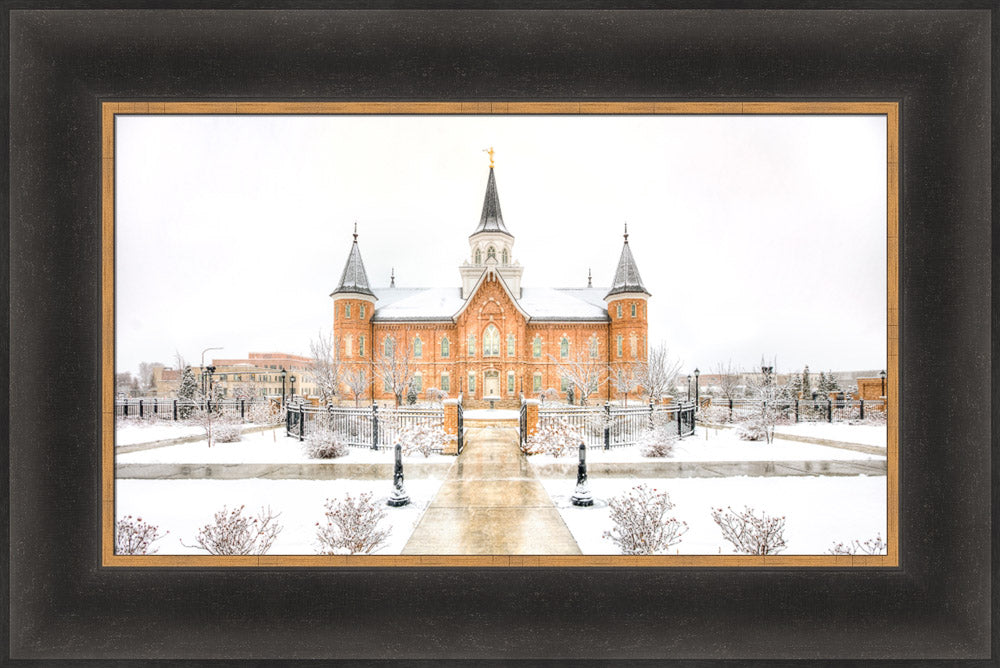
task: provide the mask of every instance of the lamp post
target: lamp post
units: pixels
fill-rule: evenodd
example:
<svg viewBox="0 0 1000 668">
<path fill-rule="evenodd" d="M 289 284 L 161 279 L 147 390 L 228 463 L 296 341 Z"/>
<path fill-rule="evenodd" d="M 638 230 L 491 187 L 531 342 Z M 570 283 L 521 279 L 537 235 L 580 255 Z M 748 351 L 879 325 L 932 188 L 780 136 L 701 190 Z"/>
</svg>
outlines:
<svg viewBox="0 0 1000 668">
<path fill-rule="evenodd" d="M 691 397 L 691 376 L 690 374 L 686 376 L 687 384 L 687 400 L 690 401 Z"/>
<path fill-rule="evenodd" d="M 286 380 L 287 372 L 282 366 L 280 373 L 282 381 L 282 408 L 284 408 L 286 401 L 286 386 L 285 384 Z"/>
<path fill-rule="evenodd" d="M 700 391 L 699 384 L 699 380 L 700 372 L 698 368 L 695 368 L 693 373 L 695 377 L 695 401 L 696 411 L 698 410 L 699 402 Z"/>
<path fill-rule="evenodd" d="M 886 396 L 885 382 L 887 375 L 886 371 L 882 370 L 879 375 L 881 379 L 881 396 L 884 397 Z"/>
<path fill-rule="evenodd" d="M 295 393 L 294 392 L 295 376 L 293 375 L 289 377 L 290 383 L 290 392 L 291 400 L 295 401 L 294 400 Z"/>
<path fill-rule="evenodd" d="M 200 369 L 202 376 L 202 394 L 204 395 L 206 392 L 205 363 L 204 361 L 205 353 L 212 350 L 222 350 L 222 347 L 208 347 L 202 351 L 201 356 L 201 360 Z"/>
<path fill-rule="evenodd" d="M 210 365 L 204 368 L 207 373 L 208 385 L 208 389 L 207 400 L 210 401 L 212 394 L 212 376 L 217 368 L 213 365 Z"/>
</svg>

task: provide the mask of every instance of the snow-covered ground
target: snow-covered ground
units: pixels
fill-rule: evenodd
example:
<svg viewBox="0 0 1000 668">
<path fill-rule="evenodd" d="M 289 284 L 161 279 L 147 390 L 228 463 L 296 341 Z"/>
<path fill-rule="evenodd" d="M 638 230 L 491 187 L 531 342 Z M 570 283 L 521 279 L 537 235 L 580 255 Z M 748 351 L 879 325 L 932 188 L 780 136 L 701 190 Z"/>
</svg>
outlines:
<svg viewBox="0 0 1000 668">
<path fill-rule="evenodd" d="M 117 421 L 115 430 L 116 445 L 130 445 L 199 435 L 205 433 L 201 427 L 189 425 L 182 422 L 166 421 L 161 422 L 136 420 L 123 423 L 122 421 Z"/>
<path fill-rule="evenodd" d="M 350 448 L 346 456 L 332 460 L 310 459 L 306 454 L 302 443 L 295 438 L 287 437 L 282 428 L 260 432 L 245 433 L 241 441 L 233 443 L 216 443 L 210 448 L 205 440 L 116 455 L 116 463 L 183 463 L 188 464 L 213 463 L 300 463 L 320 461 L 352 462 L 357 463 L 392 462 L 394 455 L 391 450 L 372 450 L 368 448 Z M 454 456 L 433 454 L 426 458 L 419 454 L 411 454 L 404 458 L 411 461 L 454 462 Z"/>
<path fill-rule="evenodd" d="M 230 481 L 208 480 L 119 480 L 116 484 L 116 515 L 119 519 L 129 514 L 170 532 L 154 544 L 158 554 L 207 554 L 201 549 L 185 547 L 180 541 L 192 546 L 199 529 L 213 520 L 214 513 L 226 505 L 229 510 L 245 504 L 244 515 L 256 515 L 263 504 L 280 515 L 277 521 L 284 527 L 268 554 L 306 555 L 319 553 L 316 537 L 316 522 L 325 522 L 324 505 L 326 499 L 341 497 L 348 493 L 355 497 L 365 491 L 372 491 L 378 504 L 384 505 L 392 491 L 391 482 L 340 480 L 319 481 L 305 480 L 269 480 L 252 479 Z M 405 484 L 412 503 L 400 508 L 385 507 L 386 518 L 380 526 L 391 528 L 387 545 L 374 554 L 399 554 L 441 484 L 441 480 L 413 480 Z"/>
<path fill-rule="evenodd" d="M 887 536 L 886 477 L 852 477 L 766 477 L 661 479 L 657 480 L 591 479 L 590 485 L 596 506 L 585 508 L 571 506 L 570 499 L 575 487 L 573 481 L 543 480 L 543 484 L 584 554 L 619 554 L 611 540 L 602 538 L 603 532 L 612 528 L 607 500 L 641 483 L 661 491 L 667 491 L 675 507 L 670 513 L 688 524 L 689 530 L 671 551 L 681 554 L 733 554 L 731 545 L 722 539 L 721 533 L 711 516 L 711 508 L 732 506 L 736 511 L 747 505 L 771 515 L 786 516 L 785 538 L 787 546 L 782 555 L 825 554 L 833 543 Z"/>
<path fill-rule="evenodd" d="M 699 426 L 695 435 L 678 441 L 672 458 L 651 458 L 643 456 L 638 447 L 613 448 L 606 450 L 600 447 L 588 448 L 587 456 L 589 462 L 643 462 L 670 461 L 771 461 L 876 460 L 884 457 L 828 446 L 776 439 L 772 443 L 744 441 L 739 439 L 734 429 L 712 429 Z M 575 451 L 557 459 L 549 455 L 534 455 L 528 458 L 532 463 L 541 464 L 577 458 Z"/>
<path fill-rule="evenodd" d="M 855 425 L 845 423 L 801 422 L 796 424 L 776 427 L 776 435 L 782 433 L 848 443 L 886 447 L 887 441 L 887 425 L 869 425 L 865 424 Z"/>
</svg>

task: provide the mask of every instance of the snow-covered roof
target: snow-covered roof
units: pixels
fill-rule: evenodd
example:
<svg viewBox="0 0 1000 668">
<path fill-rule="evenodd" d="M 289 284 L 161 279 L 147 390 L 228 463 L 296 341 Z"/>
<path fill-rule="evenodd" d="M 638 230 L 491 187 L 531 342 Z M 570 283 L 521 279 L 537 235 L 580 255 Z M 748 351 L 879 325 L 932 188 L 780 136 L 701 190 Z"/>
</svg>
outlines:
<svg viewBox="0 0 1000 668">
<path fill-rule="evenodd" d="M 483 232 L 498 232 L 513 237 L 504 224 L 497 191 L 493 167 L 491 167 L 489 172 L 486 192 L 480 221 L 473 235 Z"/>
<path fill-rule="evenodd" d="M 357 233 L 355 230 L 353 244 L 337 287 L 332 294 L 345 293 L 354 293 L 372 295 L 368 278 L 359 250 L 357 240 Z"/>
<path fill-rule="evenodd" d="M 623 246 L 619 262 L 611 288 L 605 296 L 608 297 L 617 294 L 637 292 L 649 295 L 644 286 L 628 244 L 627 226 Z"/>
<path fill-rule="evenodd" d="M 403 321 L 450 320 L 465 304 L 459 288 L 374 288 L 379 304 L 373 315 L 373 321 Z M 579 320 L 590 321 L 607 321 L 608 316 L 603 297 L 608 288 L 540 288 L 524 287 L 518 304 L 532 320 L 551 321 Z"/>
</svg>

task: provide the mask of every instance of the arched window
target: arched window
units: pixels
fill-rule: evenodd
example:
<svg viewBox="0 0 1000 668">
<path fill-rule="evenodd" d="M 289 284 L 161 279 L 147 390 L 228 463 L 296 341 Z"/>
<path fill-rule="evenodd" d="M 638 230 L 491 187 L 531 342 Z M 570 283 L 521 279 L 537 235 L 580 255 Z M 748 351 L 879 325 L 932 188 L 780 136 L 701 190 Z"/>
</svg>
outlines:
<svg viewBox="0 0 1000 668">
<path fill-rule="evenodd" d="M 359 357 L 365 357 L 365 336 L 361 335 L 359 338 Z"/>
<path fill-rule="evenodd" d="M 350 318 L 351 316 L 351 304 L 352 303 L 349 302 L 345 303 L 345 318 Z"/>
<path fill-rule="evenodd" d="M 475 264 L 478 265 L 482 264 L 482 258 L 480 249 L 476 249 L 475 254 Z"/>
<path fill-rule="evenodd" d="M 483 345 L 483 356 L 499 356 L 500 342 L 500 335 L 499 331 L 495 326 L 491 324 L 484 330 Z"/>
<path fill-rule="evenodd" d="M 364 319 L 365 317 L 366 311 L 365 306 L 366 305 L 363 304 L 359 305 L 359 318 Z"/>
<path fill-rule="evenodd" d="M 620 303 L 616 305 L 616 314 L 619 319 L 622 317 L 622 308 Z"/>
<path fill-rule="evenodd" d="M 506 248 L 502 250 L 501 259 L 502 257 L 502 264 L 506 266 L 509 262 L 509 254 L 507 249 Z"/>
<path fill-rule="evenodd" d="M 560 342 L 560 357 L 565 358 L 569 357 L 569 341 L 567 337 L 563 336 Z"/>
<path fill-rule="evenodd" d="M 599 342 L 597 336 L 593 335 L 590 339 L 589 344 L 589 353 L 591 358 L 597 358 L 599 353 Z"/>
<path fill-rule="evenodd" d="M 422 373 L 418 372 L 414 374 L 411 383 L 413 390 L 418 393 L 422 391 Z"/>
<path fill-rule="evenodd" d="M 514 357 L 516 354 L 516 338 L 514 334 L 509 334 L 507 338 L 507 357 Z"/>
<path fill-rule="evenodd" d="M 493 246 L 489 246 L 491 247 L 488 247 L 487 256 L 487 261 L 492 260 L 496 261 L 496 254 L 495 249 Z"/>
<path fill-rule="evenodd" d="M 447 337 L 444 337 L 441 342 L 441 357 L 449 357 L 450 353 L 450 343 Z"/>
<path fill-rule="evenodd" d="M 541 356 L 542 341 L 539 335 L 536 335 L 533 340 L 532 345 L 532 353 L 534 358 L 540 358 Z"/>
<path fill-rule="evenodd" d="M 422 357 L 422 341 L 419 335 L 416 335 L 414 339 L 413 346 L 413 351 L 414 357 L 418 358 Z"/>
<path fill-rule="evenodd" d="M 636 317 L 637 313 L 637 306 L 635 302 L 631 303 L 631 317 Z"/>
<path fill-rule="evenodd" d="M 532 393 L 539 393 L 542 388 L 542 373 L 534 373 L 532 381 Z"/>
<path fill-rule="evenodd" d="M 623 337 L 619 334 L 616 339 L 616 351 L 618 357 L 622 357 L 623 353 Z"/>
<path fill-rule="evenodd" d="M 393 337 L 389 336 L 384 339 L 384 354 L 387 358 L 393 356 L 395 347 L 395 342 Z"/>
<path fill-rule="evenodd" d="M 474 334 L 468 335 L 468 339 L 467 354 L 471 357 L 475 355 L 475 344 L 476 338 Z"/>
<path fill-rule="evenodd" d="M 344 356 L 350 358 L 352 355 L 352 348 L 353 344 L 352 335 L 349 334 L 344 337 Z"/>
</svg>

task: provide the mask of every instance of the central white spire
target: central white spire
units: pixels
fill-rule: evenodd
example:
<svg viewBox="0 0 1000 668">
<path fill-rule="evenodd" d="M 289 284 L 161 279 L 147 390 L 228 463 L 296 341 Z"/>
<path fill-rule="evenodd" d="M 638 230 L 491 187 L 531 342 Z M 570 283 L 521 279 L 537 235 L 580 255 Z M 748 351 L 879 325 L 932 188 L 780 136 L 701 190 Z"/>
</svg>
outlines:
<svg viewBox="0 0 1000 668">
<path fill-rule="evenodd" d="M 514 237 L 505 226 L 502 215 L 497 190 L 491 149 L 490 154 L 491 161 L 482 213 L 478 226 L 469 238 L 470 252 L 469 258 L 459 267 L 462 278 L 462 298 L 466 299 L 486 269 L 492 267 L 504 280 L 515 296 L 520 296 L 522 268 L 514 259 L 513 254 Z"/>
</svg>

